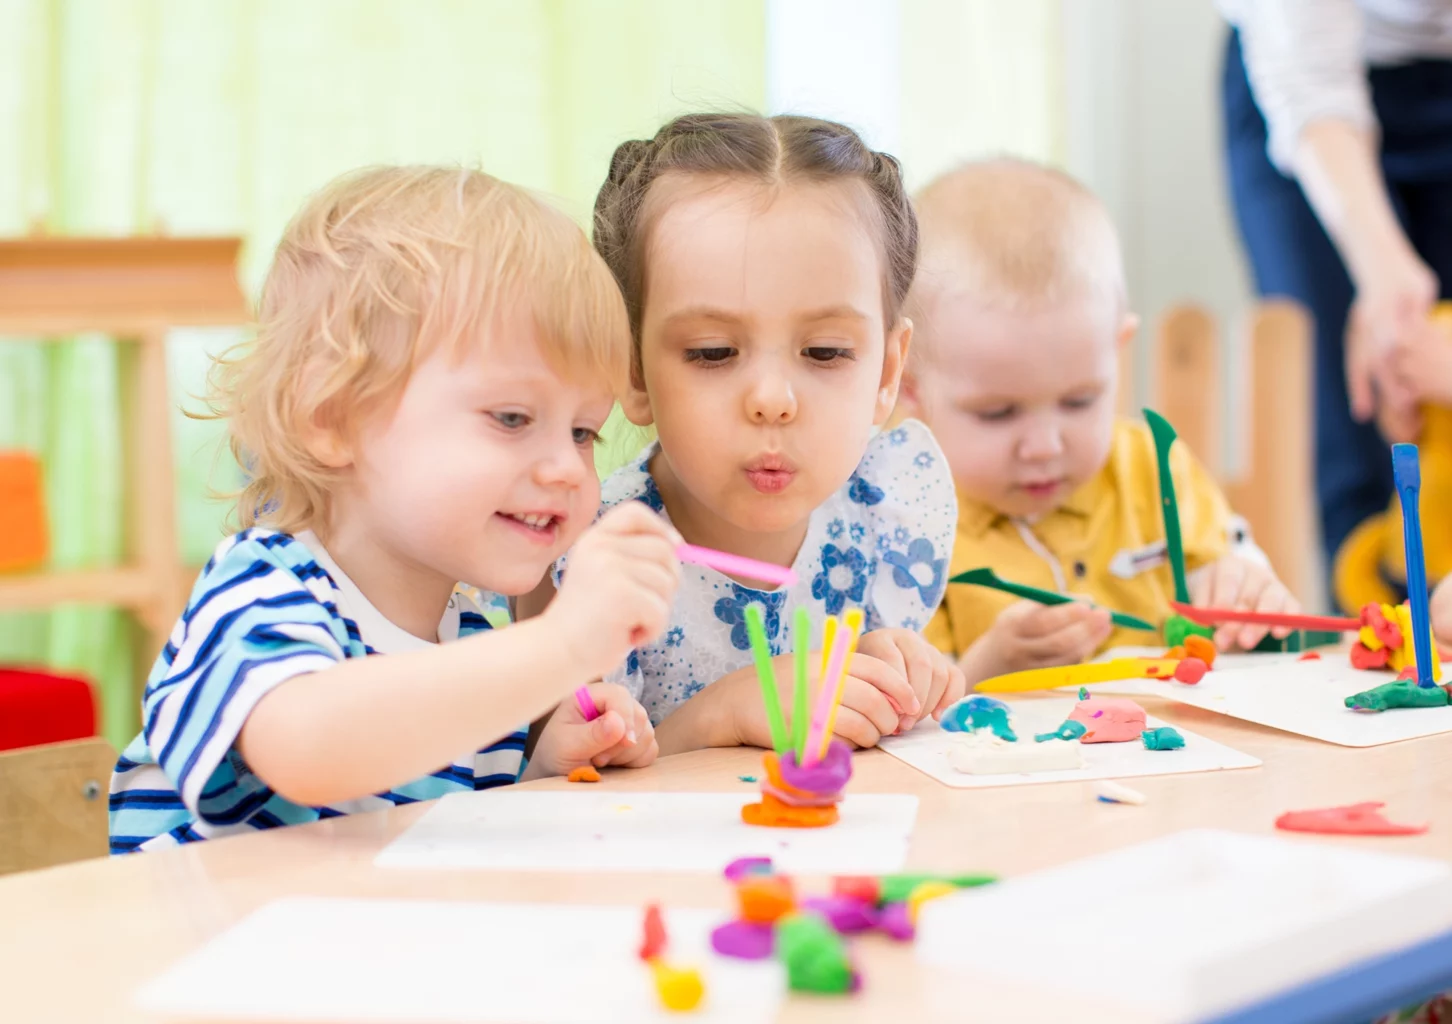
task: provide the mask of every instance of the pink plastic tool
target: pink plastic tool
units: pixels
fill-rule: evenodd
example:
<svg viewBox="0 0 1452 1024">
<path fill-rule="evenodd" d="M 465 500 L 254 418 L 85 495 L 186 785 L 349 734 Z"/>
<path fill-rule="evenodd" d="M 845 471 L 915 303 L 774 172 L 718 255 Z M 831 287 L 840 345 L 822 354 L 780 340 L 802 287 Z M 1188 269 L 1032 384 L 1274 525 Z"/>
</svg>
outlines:
<svg viewBox="0 0 1452 1024">
<path fill-rule="evenodd" d="M 584 720 L 588 722 L 597 719 L 601 713 L 591 697 L 587 687 L 581 686 L 575 691 L 575 698 Z"/>
<path fill-rule="evenodd" d="M 690 544 L 680 544 L 676 550 L 677 557 L 683 562 L 700 565 L 731 575 L 740 576 L 780 586 L 791 586 L 798 578 L 793 569 Z"/>
</svg>

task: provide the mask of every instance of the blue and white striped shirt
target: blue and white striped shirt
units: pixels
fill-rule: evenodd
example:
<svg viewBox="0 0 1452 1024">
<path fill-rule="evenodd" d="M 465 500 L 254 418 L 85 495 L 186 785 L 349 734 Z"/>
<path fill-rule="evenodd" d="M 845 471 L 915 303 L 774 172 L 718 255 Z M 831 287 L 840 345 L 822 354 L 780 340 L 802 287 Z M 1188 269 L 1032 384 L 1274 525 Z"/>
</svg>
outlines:
<svg viewBox="0 0 1452 1024">
<path fill-rule="evenodd" d="M 431 646 L 383 617 L 331 559 L 315 536 L 251 528 L 222 542 L 197 581 L 185 611 L 153 669 L 143 698 L 143 730 L 119 757 L 110 787 L 111 853 L 147 850 L 436 798 L 452 792 L 485 789 L 515 782 L 521 769 L 527 726 L 428 776 L 374 796 L 326 807 L 301 807 L 272 792 L 250 769 L 233 745 L 248 715 L 264 695 L 295 676 L 327 669 L 342 660 Z M 456 592 L 437 631 L 444 643 L 491 627 L 471 600 Z"/>
</svg>

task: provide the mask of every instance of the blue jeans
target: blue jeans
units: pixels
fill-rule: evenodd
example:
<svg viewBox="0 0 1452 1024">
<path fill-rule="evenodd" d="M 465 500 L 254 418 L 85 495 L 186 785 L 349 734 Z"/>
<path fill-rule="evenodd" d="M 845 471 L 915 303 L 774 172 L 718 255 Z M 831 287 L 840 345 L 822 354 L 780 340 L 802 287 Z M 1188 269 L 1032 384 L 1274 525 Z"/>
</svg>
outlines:
<svg viewBox="0 0 1452 1024">
<path fill-rule="evenodd" d="M 1373 425 L 1357 423 L 1351 416 L 1344 367 L 1344 333 L 1353 290 L 1347 271 L 1296 182 L 1277 171 L 1266 155 L 1266 126 L 1246 79 L 1238 35 L 1230 33 L 1221 83 L 1228 184 L 1239 230 L 1259 295 L 1290 297 L 1309 309 L 1314 321 L 1315 478 L 1322 537 L 1329 567 L 1338 547 L 1359 523 L 1386 508 L 1393 490 L 1389 449 Z M 1444 299 L 1452 286 L 1452 61 L 1421 61 L 1368 71 L 1374 106 L 1382 127 L 1382 166 L 1394 207 L 1412 243 L 1441 281 Z"/>
</svg>

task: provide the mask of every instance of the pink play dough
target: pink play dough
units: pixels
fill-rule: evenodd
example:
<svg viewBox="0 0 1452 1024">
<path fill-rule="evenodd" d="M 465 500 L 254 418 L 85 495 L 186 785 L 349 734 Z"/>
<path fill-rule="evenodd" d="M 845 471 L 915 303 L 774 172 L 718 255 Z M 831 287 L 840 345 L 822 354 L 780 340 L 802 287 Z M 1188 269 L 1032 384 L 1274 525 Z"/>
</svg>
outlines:
<svg viewBox="0 0 1452 1024">
<path fill-rule="evenodd" d="M 1132 700 L 1121 698 L 1090 697 L 1079 702 L 1068 718 L 1085 725 L 1086 731 L 1081 738 L 1081 743 L 1124 742 L 1137 740 L 1146 729 L 1146 712 Z"/>
</svg>

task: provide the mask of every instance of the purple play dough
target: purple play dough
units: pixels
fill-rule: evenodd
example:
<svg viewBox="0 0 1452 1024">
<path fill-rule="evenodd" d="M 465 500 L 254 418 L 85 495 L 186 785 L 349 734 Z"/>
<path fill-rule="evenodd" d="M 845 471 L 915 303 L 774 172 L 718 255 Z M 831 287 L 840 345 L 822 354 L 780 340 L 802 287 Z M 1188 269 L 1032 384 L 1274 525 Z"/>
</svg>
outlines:
<svg viewBox="0 0 1452 1024">
<path fill-rule="evenodd" d="M 779 759 L 778 765 L 783 782 L 795 788 L 812 793 L 839 793 L 845 786 L 852 775 L 851 752 L 845 743 L 834 739 L 829 746 L 827 754 L 823 760 L 805 768 L 798 767 L 794 751 L 789 751 Z"/>
<path fill-rule="evenodd" d="M 772 925 L 736 920 L 719 926 L 711 932 L 711 942 L 714 950 L 721 955 L 746 960 L 761 960 L 772 956 L 774 949 L 774 930 Z"/>
<path fill-rule="evenodd" d="M 840 934 L 850 934 L 870 930 L 878 926 L 878 915 L 873 905 L 845 897 L 826 897 L 804 899 L 800 905 L 803 910 L 817 912 Z"/>
<path fill-rule="evenodd" d="M 742 857 L 731 861 L 724 870 L 724 875 L 727 880 L 733 883 L 750 876 L 772 873 L 773 863 L 769 857 Z"/>
<path fill-rule="evenodd" d="M 908 904 L 904 902 L 889 903 L 882 909 L 878 921 L 878 928 L 892 938 L 901 941 L 909 941 L 914 937 L 915 927 L 911 919 Z"/>
</svg>

